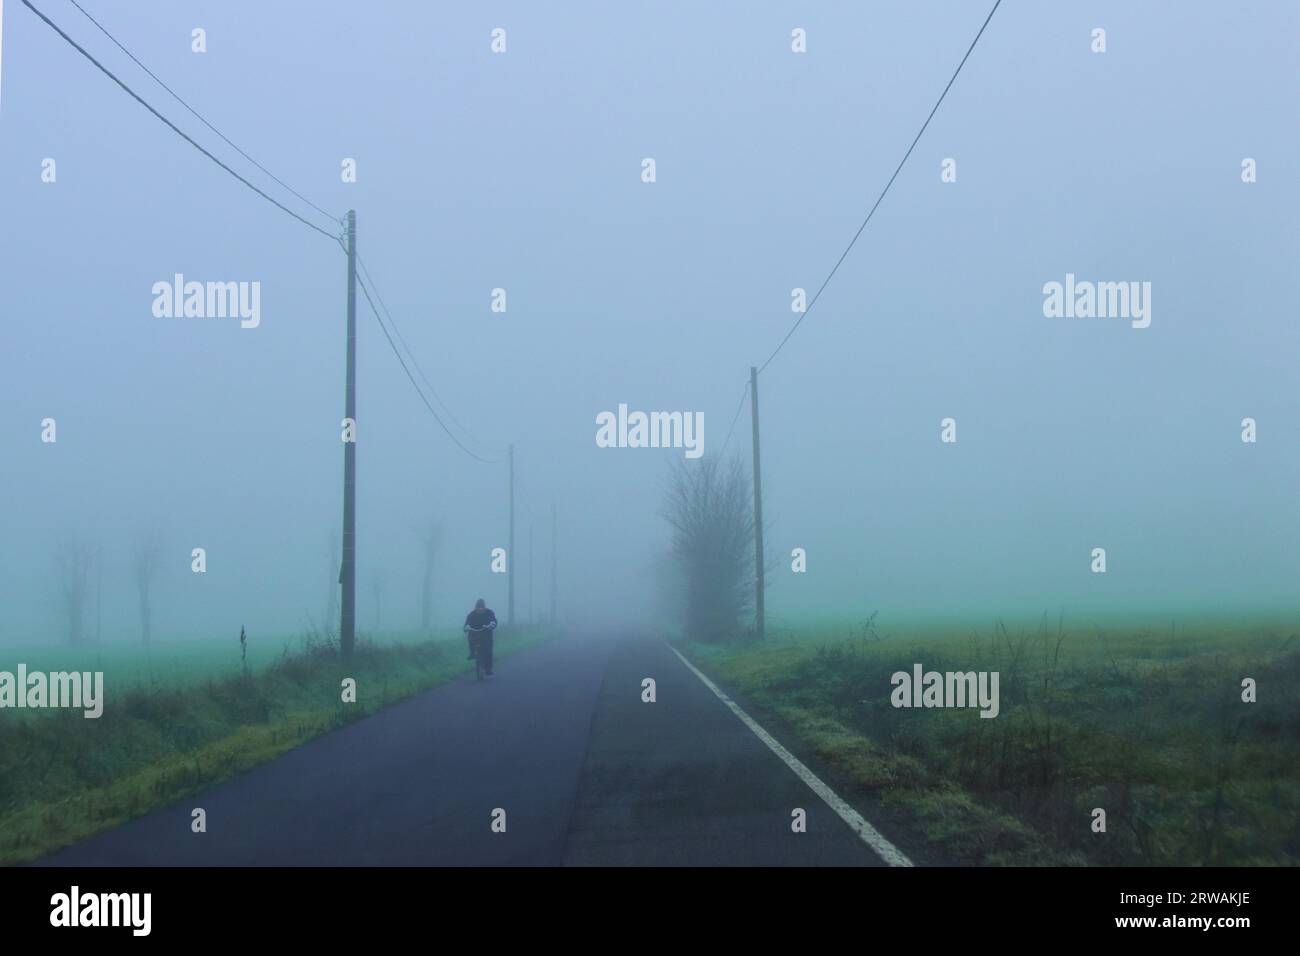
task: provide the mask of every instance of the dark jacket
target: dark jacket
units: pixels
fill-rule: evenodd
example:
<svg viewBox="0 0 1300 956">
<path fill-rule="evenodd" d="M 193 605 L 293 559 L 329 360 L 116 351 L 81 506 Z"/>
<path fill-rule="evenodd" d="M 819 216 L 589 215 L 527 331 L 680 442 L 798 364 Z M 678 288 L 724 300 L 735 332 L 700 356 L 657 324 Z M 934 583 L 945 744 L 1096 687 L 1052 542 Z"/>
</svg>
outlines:
<svg viewBox="0 0 1300 956">
<path fill-rule="evenodd" d="M 465 623 L 468 626 L 474 628 L 495 627 L 497 623 L 497 619 L 495 613 L 489 608 L 473 609 L 467 616 Z"/>
</svg>

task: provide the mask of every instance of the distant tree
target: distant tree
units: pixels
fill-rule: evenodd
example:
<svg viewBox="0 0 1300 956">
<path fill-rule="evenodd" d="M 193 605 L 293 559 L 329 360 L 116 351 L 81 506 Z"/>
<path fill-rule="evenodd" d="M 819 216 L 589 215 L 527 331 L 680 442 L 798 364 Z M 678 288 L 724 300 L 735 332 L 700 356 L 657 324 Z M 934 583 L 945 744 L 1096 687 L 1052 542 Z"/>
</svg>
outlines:
<svg viewBox="0 0 1300 956">
<path fill-rule="evenodd" d="M 59 599 L 66 623 L 69 643 L 75 645 L 82 643 L 84 636 L 84 618 L 88 597 L 89 571 L 96 550 L 74 536 L 64 536 L 56 547 L 55 560 L 58 578 L 57 586 Z"/>
<path fill-rule="evenodd" d="M 140 614 L 142 642 L 147 645 L 152 640 L 152 589 L 161 562 L 162 548 L 157 536 L 150 535 L 137 541 L 132 558 L 132 577 L 136 587 Z"/>
<path fill-rule="evenodd" d="M 440 521 L 432 518 L 421 535 L 424 561 L 421 588 L 421 630 L 428 631 L 431 625 L 434 565 L 443 540 L 443 528 Z"/>
<path fill-rule="evenodd" d="M 653 582 L 653 608 L 652 613 L 656 621 L 673 627 L 681 627 L 685 614 L 685 581 L 682 566 L 674 555 L 668 551 L 654 554 L 649 565 L 649 577 Z"/>
<path fill-rule="evenodd" d="M 373 628 L 377 631 L 380 625 L 382 616 L 382 601 L 385 584 L 384 580 L 379 572 L 375 572 L 370 579 L 370 584 L 374 601 L 375 612 Z"/>
<path fill-rule="evenodd" d="M 744 630 L 742 622 L 752 608 L 754 583 L 753 554 L 754 528 L 750 476 L 738 456 L 721 463 L 718 459 L 678 460 L 671 468 L 663 514 L 672 529 L 671 552 L 680 569 L 683 586 L 684 625 L 688 638 L 705 641 L 723 641 L 735 638 Z"/>
</svg>

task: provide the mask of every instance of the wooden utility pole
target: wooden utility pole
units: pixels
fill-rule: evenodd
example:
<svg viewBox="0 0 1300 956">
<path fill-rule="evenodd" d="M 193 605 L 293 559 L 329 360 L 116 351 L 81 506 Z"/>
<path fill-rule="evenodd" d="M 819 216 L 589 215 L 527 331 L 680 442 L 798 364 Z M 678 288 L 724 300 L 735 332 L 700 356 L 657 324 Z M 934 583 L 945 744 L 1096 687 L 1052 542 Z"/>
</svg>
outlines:
<svg viewBox="0 0 1300 956">
<path fill-rule="evenodd" d="M 553 502 L 552 509 L 552 541 L 550 570 L 551 574 L 550 617 L 550 621 L 553 627 L 557 619 L 557 559 L 556 530 L 557 526 L 556 507 Z"/>
<path fill-rule="evenodd" d="M 340 634 L 340 651 L 345 658 L 351 656 L 355 642 L 356 527 L 355 500 L 356 468 L 356 270 L 356 212 L 350 209 L 347 215 L 347 317 L 345 417 L 353 429 L 351 436 L 353 440 L 344 442 L 344 457 L 343 551 L 340 578 L 342 588 Z"/>
<path fill-rule="evenodd" d="M 514 586 L 515 554 L 514 543 L 515 539 L 514 484 L 514 459 L 513 444 L 509 444 L 509 528 L 507 553 L 508 601 L 508 624 L 513 624 L 515 619 L 515 590 Z"/>
<path fill-rule="evenodd" d="M 759 639 L 764 638 L 765 626 L 763 530 L 759 420 L 758 374 L 756 367 L 751 367 L 751 381 L 750 385 L 752 424 L 752 459 L 754 500 L 756 591 L 756 634 Z"/>
</svg>

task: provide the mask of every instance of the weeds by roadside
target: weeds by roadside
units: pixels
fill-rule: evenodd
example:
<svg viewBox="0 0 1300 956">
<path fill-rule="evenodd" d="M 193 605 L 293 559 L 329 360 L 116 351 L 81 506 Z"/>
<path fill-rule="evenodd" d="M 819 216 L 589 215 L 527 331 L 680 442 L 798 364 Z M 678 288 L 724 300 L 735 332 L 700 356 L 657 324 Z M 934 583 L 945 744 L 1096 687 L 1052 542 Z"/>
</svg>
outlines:
<svg viewBox="0 0 1300 956">
<path fill-rule="evenodd" d="M 74 711 L 46 711 L 0 722 L 0 864 L 20 863 L 139 815 L 262 763 L 327 731 L 466 671 L 461 638 L 384 646 L 362 637 L 345 665 L 334 635 L 312 630 L 303 635 L 297 649 L 286 648 L 277 661 L 254 673 L 239 651 L 228 676 L 174 687 L 155 682 L 108 695 L 102 718 L 87 721 Z M 540 640 L 541 634 L 517 632 L 498 640 L 499 656 Z M 340 689 L 344 676 L 357 680 L 357 704 L 342 704 Z"/>
<path fill-rule="evenodd" d="M 856 785 L 902 811 L 952 862 L 986 864 L 1218 865 L 1295 864 L 1300 858 L 1300 649 L 1295 638 L 1264 628 L 1250 634 L 1157 634 L 1150 631 L 1072 632 L 1062 618 L 1015 631 L 999 620 L 989 631 L 914 640 L 876 637 L 874 615 L 865 625 L 845 628 L 838 639 L 690 650 L 706 669 L 788 723 L 820 757 L 839 768 Z M 915 661 L 937 671 L 999 670 L 1002 714 L 989 721 L 968 710 L 894 708 L 889 699 L 891 673 L 911 668 Z M 1251 676 L 1261 689 L 1258 703 L 1242 703 L 1240 681 Z M 1106 810 L 1107 831 L 1099 834 L 1091 828 L 1093 808 Z"/>
</svg>

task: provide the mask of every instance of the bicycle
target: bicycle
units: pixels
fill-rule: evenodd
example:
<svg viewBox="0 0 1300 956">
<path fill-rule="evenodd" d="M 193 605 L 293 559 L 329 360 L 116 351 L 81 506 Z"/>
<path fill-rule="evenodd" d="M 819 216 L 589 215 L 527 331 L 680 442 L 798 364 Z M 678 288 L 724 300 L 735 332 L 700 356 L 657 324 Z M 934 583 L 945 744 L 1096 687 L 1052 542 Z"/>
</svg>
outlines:
<svg viewBox="0 0 1300 956">
<path fill-rule="evenodd" d="M 484 678 L 483 660 L 480 651 L 482 644 L 482 635 L 485 631 L 490 637 L 495 628 L 495 623 L 484 626 L 477 626 L 465 625 L 463 630 L 471 635 L 476 674 L 476 680 L 481 682 Z"/>
</svg>

